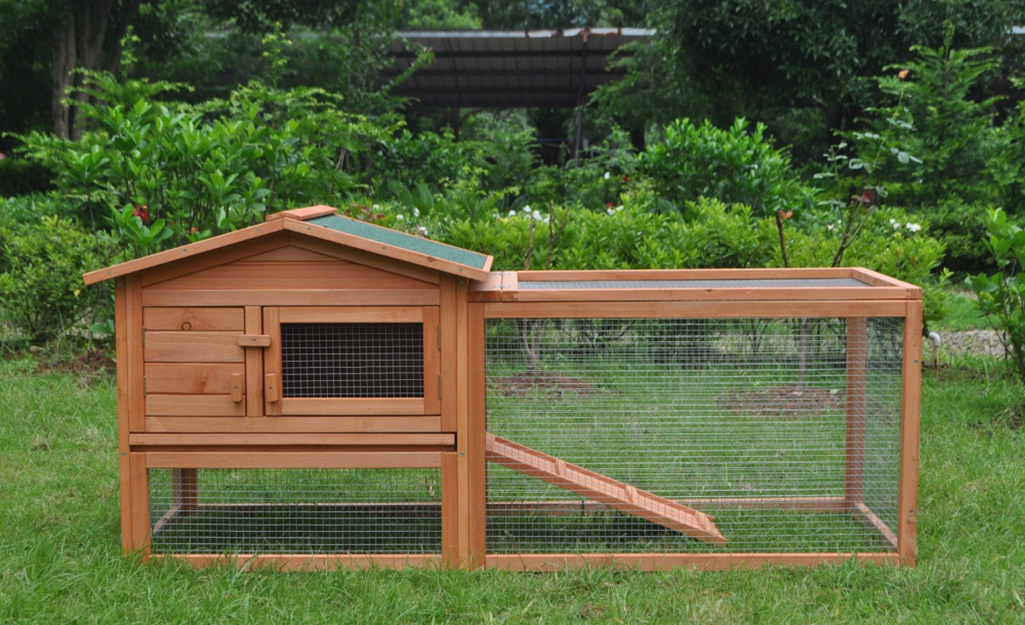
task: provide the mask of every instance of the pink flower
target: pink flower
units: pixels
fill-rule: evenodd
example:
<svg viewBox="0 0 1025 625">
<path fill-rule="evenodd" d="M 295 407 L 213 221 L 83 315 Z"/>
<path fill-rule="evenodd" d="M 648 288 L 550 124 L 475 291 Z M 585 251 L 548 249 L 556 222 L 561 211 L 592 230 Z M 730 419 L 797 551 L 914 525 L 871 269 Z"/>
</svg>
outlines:
<svg viewBox="0 0 1025 625">
<path fill-rule="evenodd" d="M 0 160 L 4 160 L 6 157 L 4 153 L 0 152 Z"/>
</svg>

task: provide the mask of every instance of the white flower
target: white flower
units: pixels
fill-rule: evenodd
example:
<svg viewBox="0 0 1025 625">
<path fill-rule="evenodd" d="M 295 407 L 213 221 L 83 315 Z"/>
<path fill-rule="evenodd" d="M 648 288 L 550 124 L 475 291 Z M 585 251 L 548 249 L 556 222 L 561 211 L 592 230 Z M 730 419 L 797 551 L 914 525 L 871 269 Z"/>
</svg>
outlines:
<svg viewBox="0 0 1025 625">
<path fill-rule="evenodd" d="M 901 226 L 899 222 L 895 219 L 891 217 L 890 222 L 891 226 L 895 229 L 899 229 Z"/>
<path fill-rule="evenodd" d="M 510 210 L 508 214 L 508 217 L 515 217 L 516 215 L 516 211 L 514 210 Z"/>
<path fill-rule="evenodd" d="M 423 226 L 419 226 L 418 229 L 419 234 L 420 234 L 425 237 L 429 236 L 428 235 L 428 231 L 427 228 Z"/>
<path fill-rule="evenodd" d="M 827 231 L 833 231 L 835 227 L 835 224 L 829 223 L 831 224 L 827 224 Z"/>
<path fill-rule="evenodd" d="M 405 217 L 401 214 L 397 214 L 394 218 L 398 221 L 402 221 L 404 218 Z"/>
<path fill-rule="evenodd" d="M 534 210 L 531 214 L 532 219 L 537 220 L 542 220 L 542 216 L 541 214 L 538 210 Z"/>
<path fill-rule="evenodd" d="M 917 232 L 921 230 L 921 228 L 920 224 L 914 223 L 907 223 L 906 225 L 906 229 L 912 232 Z"/>
<path fill-rule="evenodd" d="M 611 176 L 609 171 L 605 172 L 604 176 L 603 176 L 605 180 L 609 180 Z"/>
<path fill-rule="evenodd" d="M 420 216 L 420 212 L 418 208 L 414 206 L 413 210 L 414 216 L 418 217 Z"/>
<path fill-rule="evenodd" d="M 615 215 L 616 211 L 615 209 L 610 207 L 610 208 L 607 209 L 607 214 L 611 216 Z"/>
</svg>

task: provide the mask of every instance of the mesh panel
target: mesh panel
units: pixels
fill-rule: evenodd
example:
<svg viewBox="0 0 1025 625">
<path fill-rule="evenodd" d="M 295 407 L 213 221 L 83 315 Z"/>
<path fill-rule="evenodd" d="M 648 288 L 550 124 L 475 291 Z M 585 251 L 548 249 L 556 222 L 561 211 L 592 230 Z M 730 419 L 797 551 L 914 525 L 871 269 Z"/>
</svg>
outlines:
<svg viewBox="0 0 1025 625">
<path fill-rule="evenodd" d="M 418 323 L 281 323 L 283 396 L 287 398 L 314 397 L 354 398 L 361 397 L 387 397 L 391 398 L 424 397 L 424 364 L 423 325 Z"/>
<path fill-rule="evenodd" d="M 341 554 L 405 554 L 440 553 L 441 529 L 440 498 L 440 472 L 436 469 L 199 469 L 150 469 L 152 553 Z"/>
<path fill-rule="evenodd" d="M 492 553 L 685 552 L 710 551 L 763 552 L 860 552 L 893 550 L 886 527 L 896 529 L 902 356 L 902 319 L 850 321 L 839 319 L 732 320 L 652 319 L 622 320 L 517 319 L 489 320 L 487 328 L 487 428 L 489 435 L 487 548 Z"/>
</svg>

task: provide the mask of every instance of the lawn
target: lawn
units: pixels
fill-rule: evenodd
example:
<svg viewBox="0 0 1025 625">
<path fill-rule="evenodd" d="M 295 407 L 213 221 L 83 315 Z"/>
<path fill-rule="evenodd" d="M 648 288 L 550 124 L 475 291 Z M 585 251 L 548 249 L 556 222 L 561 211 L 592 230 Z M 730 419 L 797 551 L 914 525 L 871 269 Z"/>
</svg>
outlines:
<svg viewBox="0 0 1025 625">
<path fill-rule="evenodd" d="M 755 571 L 643 573 L 605 568 L 538 574 L 495 571 L 386 570 L 291 573 L 213 568 L 197 571 L 173 562 L 145 564 L 120 554 L 114 383 L 109 377 L 35 372 L 35 363 L 24 359 L 0 361 L 0 402 L 6 408 L 0 432 L 0 623 L 277 623 L 284 622 L 631 623 L 1025 623 L 1025 430 L 1009 428 L 1006 408 L 1016 390 L 994 361 L 962 359 L 944 368 L 924 372 L 919 520 L 919 564 L 914 569 L 848 564 L 813 569 L 773 568 Z"/>
</svg>

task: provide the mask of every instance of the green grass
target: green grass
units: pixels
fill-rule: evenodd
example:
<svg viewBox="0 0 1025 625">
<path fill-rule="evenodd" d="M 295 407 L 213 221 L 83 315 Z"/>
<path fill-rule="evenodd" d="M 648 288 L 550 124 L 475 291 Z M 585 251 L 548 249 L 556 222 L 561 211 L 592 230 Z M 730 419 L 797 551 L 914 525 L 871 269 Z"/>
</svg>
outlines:
<svg viewBox="0 0 1025 625">
<path fill-rule="evenodd" d="M 489 571 L 339 571 L 322 573 L 243 571 L 223 567 L 194 570 L 175 562 L 143 564 L 120 553 L 117 484 L 115 392 L 111 379 L 93 379 L 87 383 L 72 375 L 32 374 L 30 362 L 0 362 L 0 540 L 0 623 L 406 623 L 973 623 L 1024 624 L 1025 614 L 1025 431 L 1007 428 L 1004 415 L 1016 392 L 1014 384 L 976 362 L 927 373 L 924 381 L 919 519 L 919 565 L 915 568 L 845 564 L 814 569 L 772 568 L 755 571 L 643 573 L 605 568 L 536 574 Z"/>
</svg>

